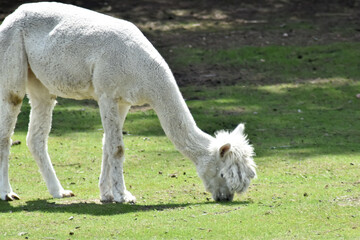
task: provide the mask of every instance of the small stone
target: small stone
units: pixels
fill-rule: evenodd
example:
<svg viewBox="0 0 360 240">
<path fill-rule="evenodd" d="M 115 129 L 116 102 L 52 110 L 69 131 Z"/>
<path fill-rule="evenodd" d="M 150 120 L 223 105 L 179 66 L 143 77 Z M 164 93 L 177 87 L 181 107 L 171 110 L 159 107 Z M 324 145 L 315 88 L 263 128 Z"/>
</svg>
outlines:
<svg viewBox="0 0 360 240">
<path fill-rule="evenodd" d="M 12 146 L 16 145 L 20 145 L 21 143 L 22 142 L 18 140 L 13 142 L 12 141 Z"/>
</svg>

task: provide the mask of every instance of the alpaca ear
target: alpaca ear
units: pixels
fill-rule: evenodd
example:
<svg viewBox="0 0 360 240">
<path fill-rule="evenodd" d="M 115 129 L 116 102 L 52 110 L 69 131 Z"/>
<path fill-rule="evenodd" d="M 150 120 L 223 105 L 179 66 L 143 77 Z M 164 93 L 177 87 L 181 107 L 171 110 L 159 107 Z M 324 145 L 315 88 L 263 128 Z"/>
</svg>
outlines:
<svg viewBox="0 0 360 240">
<path fill-rule="evenodd" d="M 222 158 L 228 153 L 231 147 L 231 145 L 232 144 L 228 143 L 224 145 L 219 149 L 220 155 Z"/>
<path fill-rule="evenodd" d="M 232 134 L 238 135 L 242 135 L 244 133 L 245 125 L 242 123 L 240 124 L 233 130 Z"/>
</svg>

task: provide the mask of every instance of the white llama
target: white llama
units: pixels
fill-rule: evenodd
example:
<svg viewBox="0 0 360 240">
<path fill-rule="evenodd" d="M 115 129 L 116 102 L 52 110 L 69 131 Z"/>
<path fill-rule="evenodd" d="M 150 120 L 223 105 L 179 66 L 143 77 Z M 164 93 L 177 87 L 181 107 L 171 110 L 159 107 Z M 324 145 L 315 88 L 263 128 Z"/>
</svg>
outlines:
<svg viewBox="0 0 360 240">
<path fill-rule="evenodd" d="M 131 105 L 150 104 L 157 114 L 166 134 L 178 150 L 193 161 L 206 188 L 216 201 L 232 201 L 235 192 L 240 193 L 246 191 L 252 178 L 256 177 L 253 149 L 244 134 L 244 125 L 240 124 L 233 132 L 219 131 L 214 138 L 203 132 L 198 128 L 183 99 L 168 65 L 139 29 L 129 22 L 70 5 L 44 2 L 23 5 L 5 19 L 0 28 L 0 196 L 3 201 L 20 199 L 10 186 L 8 172 L 8 161 L 11 138 L 24 95 L 28 95 L 31 105 L 30 123 L 27 138 L 27 144 L 38 165 L 51 195 L 56 198 L 75 196 L 70 190 L 64 190 L 56 175 L 47 151 L 47 139 L 51 127 L 52 113 L 57 97 L 80 99 L 94 99 L 98 102 L 104 131 L 102 164 L 99 184 L 101 201 L 135 202 L 136 198 L 126 189 L 123 175 L 124 147 L 122 132 L 123 123 Z"/>
</svg>

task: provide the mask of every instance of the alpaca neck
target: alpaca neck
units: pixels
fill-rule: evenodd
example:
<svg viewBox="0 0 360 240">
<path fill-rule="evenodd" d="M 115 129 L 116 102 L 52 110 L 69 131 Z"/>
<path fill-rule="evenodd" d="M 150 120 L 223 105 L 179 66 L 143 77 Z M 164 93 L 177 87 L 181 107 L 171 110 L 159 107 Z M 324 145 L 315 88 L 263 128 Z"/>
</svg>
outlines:
<svg viewBox="0 0 360 240">
<path fill-rule="evenodd" d="M 211 137 L 199 129 L 196 124 L 171 74 L 169 76 L 171 80 L 164 81 L 165 85 L 163 84 L 152 99 L 151 104 L 158 116 L 161 124 L 167 136 L 173 143 L 180 152 L 189 158 L 196 164 L 198 163 L 200 157 L 203 156 L 208 155 L 208 147 L 210 143 Z"/>
</svg>

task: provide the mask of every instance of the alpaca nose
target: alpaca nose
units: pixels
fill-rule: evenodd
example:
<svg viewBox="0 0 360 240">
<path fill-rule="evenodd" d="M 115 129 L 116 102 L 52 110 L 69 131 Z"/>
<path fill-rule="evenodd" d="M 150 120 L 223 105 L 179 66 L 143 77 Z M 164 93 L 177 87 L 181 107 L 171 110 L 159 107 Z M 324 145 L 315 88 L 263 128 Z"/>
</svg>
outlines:
<svg viewBox="0 0 360 240">
<path fill-rule="evenodd" d="M 219 197 L 215 199 L 215 201 L 220 202 L 229 202 L 233 200 L 229 197 L 220 197 L 222 198 Z"/>
<path fill-rule="evenodd" d="M 229 202 L 233 200 L 234 194 L 229 194 L 227 195 L 223 194 L 219 194 L 221 195 L 217 195 L 214 200 L 218 202 Z"/>
</svg>

